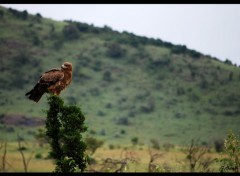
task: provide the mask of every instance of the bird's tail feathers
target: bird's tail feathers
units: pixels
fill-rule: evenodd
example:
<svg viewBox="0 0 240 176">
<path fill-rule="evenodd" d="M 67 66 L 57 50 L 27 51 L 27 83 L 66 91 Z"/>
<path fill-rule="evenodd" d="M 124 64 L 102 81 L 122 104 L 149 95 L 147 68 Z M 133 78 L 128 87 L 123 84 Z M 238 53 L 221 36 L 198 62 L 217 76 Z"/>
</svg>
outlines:
<svg viewBox="0 0 240 176">
<path fill-rule="evenodd" d="M 47 86 L 48 85 L 44 84 L 37 83 L 32 90 L 26 93 L 25 95 L 28 96 L 29 99 L 34 101 L 37 102 L 39 101 L 44 93 L 47 92 Z"/>
</svg>

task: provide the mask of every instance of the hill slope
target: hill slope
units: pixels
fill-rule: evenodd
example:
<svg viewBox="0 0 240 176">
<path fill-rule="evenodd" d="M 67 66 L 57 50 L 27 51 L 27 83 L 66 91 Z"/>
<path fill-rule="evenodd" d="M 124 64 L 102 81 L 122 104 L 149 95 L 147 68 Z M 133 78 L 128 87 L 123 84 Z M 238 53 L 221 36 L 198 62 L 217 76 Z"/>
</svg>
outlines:
<svg viewBox="0 0 240 176">
<path fill-rule="evenodd" d="M 6 123 L 6 117 L 19 115 L 27 118 L 38 118 L 43 120 L 46 116 L 42 110 L 46 109 L 46 94 L 37 104 L 25 98 L 24 94 L 32 88 L 43 71 L 56 67 L 60 67 L 63 61 L 73 62 L 74 69 L 73 82 L 61 95 L 66 103 L 79 105 L 87 118 L 86 122 L 89 127 L 88 133 L 109 143 L 119 144 L 130 143 L 133 138 L 138 138 L 139 142 L 147 144 L 153 139 L 157 140 L 161 143 L 188 144 L 192 138 L 198 138 L 204 143 L 212 144 L 215 140 L 225 137 L 228 129 L 232 129 L 239 134 L 240 114 L 240 69 L 232 65 L 230 61 L 222 62 L 217 59 L 189 49 L 185 46 L 175 45 L 171 43 L 139 36 L 126 32 L 120 33 L 108 27 L 100 28 L 83 23 L 70 21 L 59 22 L 44 18 L 39 14 L 31 15 L 26 11 L 21 12 L 11 9 L 0 7 L 0 58 L 2 62 L 0 66 L 1 73 L 0 78 L 0 97 L 1 129 L 6 138 L 12 138 L 11 132 L 19 131 L 32 138 L 36 127 L 22 128 L 22 124 Z"/>
</svg>

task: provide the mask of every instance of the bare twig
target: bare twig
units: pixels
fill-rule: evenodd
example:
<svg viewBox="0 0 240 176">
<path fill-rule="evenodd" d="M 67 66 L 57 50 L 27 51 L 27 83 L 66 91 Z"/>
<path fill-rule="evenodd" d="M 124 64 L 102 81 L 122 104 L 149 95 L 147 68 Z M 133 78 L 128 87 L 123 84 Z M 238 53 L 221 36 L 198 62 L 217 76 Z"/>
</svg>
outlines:
<svg viewBox="0 0 240 176">
<path fill-rule="evenodd" d="M 16 172 L 15 168 L 11 165 L 13 164 L 11 164 L 7 161 L 6 160 L 6 164 L 8 164 L 13 170 L 14 171 Z"/>
<path fill-rule="evenodd" d="M 149 162 L 148 168 L 148 172 L 153 172 L 157 170 L 155 169 L 159 166 L 153 162 L 164 155 L 163 154 L 157 153 L 153 154 L 151 149 L 149 148 L 150 161 Z"/>
<path fill-rule="evenodd" d="M 18 144 L 19 150 L 21 154 L 24 167 L 24 171 L 27 172 L 28 170 L 28 166 L 31 160 L 34 153 L 33 151 L 30 156 L 26 161 L 26 159 L 24 155 L 22 146 L 21 141 L 21 139 L 18 133 Z"/>
<path fill-rule="evenodd" d="M 0 146 L 0 152 L 3 147 L 3 141 L 1 141 Z M 2 171 L 2 162 L 0 166 L 0 171 Z"/>
<path fill-rule="evenodd" d="M 4 149 L 3 150 L 2 163 L 1 164 L 0 171 L 5 172 L 6 170 L 6 161 L 7 147 L 7 141 L 4 142 L 3 140 L 0 145 L 0 150 Z"/>
<path fill-rule="evenodd" d="M 6 170 L 6 164 L 5 166 L 6 162 L 7 146 L 7 141 L 5 141 L 4 144 L 4 151 L 2 159 L 3 164 L 2 162 L 3 167 L 2 165 L 2 171 L 5 172 Z"/>
<path fill-rule="evenodd" d="M 130 162 L 135 163 L 139 162 L 140 158 L 137 157 L 136 153 L 135 153 L 131 151 L 123 150 L 120 155 L 120 159 L 116 159 L 108 158 L 104 159 L 103 164 L 101 165 L 104 165 L 100 168 L 100 172 L 105 172 L 107 170 L 112 170 L 114 172 L 123 172 L 125 168 L 128 168 L 128 163 Z"/>
<path fill-rule="evenodd" d="M 209 171 L 209 165 L 212 164 L 213 161 L 209 158 L 204 158 L 204 155 L 208 152 L 209 148 L 205 146 L 197 146 L 195 141 L 193 139 L 189 148 L 185 153 L 187 154 L 187 158 L 189 162 L 190 170 L 191 172 L 195 172 L 195 170 L 200 168 L 201 167 L 202 167 L 204 171 Z"/>
</svg>

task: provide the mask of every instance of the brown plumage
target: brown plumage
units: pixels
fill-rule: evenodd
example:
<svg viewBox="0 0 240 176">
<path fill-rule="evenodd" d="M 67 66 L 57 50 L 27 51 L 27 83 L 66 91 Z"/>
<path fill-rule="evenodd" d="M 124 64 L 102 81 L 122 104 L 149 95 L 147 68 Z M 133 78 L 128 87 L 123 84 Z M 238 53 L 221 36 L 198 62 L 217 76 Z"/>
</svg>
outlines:
<svg viewBox="0 0 240 176">
<path fill-rule="evenodd" d="M 39 80 L 32 90 L 26 93 L 25 95 L 28 96 L 29 99 L 34 101 L 37 102 L 39 101 L 44 93 L 51 93 L 55 95 L 59 95 L 63 89 L 64 89 L 71 83 L 72 77 L 72 64 L 68 62 L 64 62 L 60 69 L 52 69 L 46 72 L 41 75 Z"/>
</svg>

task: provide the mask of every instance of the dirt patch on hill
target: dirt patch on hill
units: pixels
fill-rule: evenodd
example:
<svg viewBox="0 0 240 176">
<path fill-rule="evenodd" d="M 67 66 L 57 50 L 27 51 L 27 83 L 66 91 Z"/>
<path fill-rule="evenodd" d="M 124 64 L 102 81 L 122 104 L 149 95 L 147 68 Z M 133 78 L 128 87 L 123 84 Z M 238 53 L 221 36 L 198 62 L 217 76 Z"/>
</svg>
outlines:
<svg viewBox="0 0 240 176">
<path fill-rule="evenodd" d="M 36 117 L 27 117 L 23 115 L 13 114 L 15 115 L 4 115 L 1 119 L 1 123 L 8 125 L 26 126 L 34 127 L 39 126 L 45 125 L 44 124 L 44 120 L 40 118 Z"/>
</svg>

